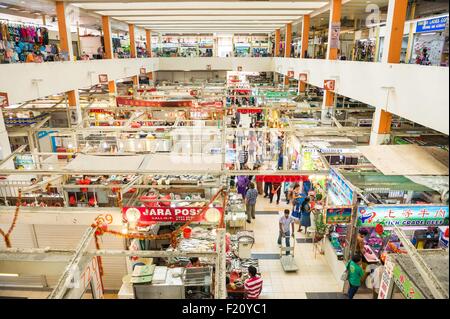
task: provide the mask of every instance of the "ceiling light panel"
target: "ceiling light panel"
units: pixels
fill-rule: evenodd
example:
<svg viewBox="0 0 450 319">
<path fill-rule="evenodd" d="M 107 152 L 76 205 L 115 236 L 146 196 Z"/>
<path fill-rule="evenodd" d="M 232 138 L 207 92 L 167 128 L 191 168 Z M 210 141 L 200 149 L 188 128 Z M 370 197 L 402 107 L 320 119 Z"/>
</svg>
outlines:
<svg viewBox="0 0 450 319">
<path fill-rule="evenodd" d="M 299 15 L 303 15 L 308 14 L 312 12 L 311 10 L 156 10 L 126 10 L 114 11 L 109 10 L 105 11 L 96 11 L 97 14 L 116 17 L 125 16 L 186 16 L 221 15 L 219 16 L 228 15 L 250 15 L 255 16 L 266 15 L 270 16 L 275 15 Z"/>
<path fill-rule="evenodd" d="M 220 2 L 216 1 L 204 2 L 175 2 L 165 1 L 163 2 L 134 2 L 122 3 L 114 2 L 96 3 L 76 2 L 72 4 L 88 10 L 93 10 L 97 11 L 106 10 L 167 10 L 185 9 L 187 8 L 194 9 L 250 9 L 254 10 L 263 9 L 285 9 L 289 10 L 302 9 L 317 9 L 327 5 L 328 1 L 303 1 L 299 2 L 279 1 L 260 1 L 244 2 L 240 1 L 228 2 Z"/>
<path fill-rule="evenodd" d="M 233 21 L 237 20 L 258 21 L 288 21 L 297 20 L 300 16 L 250 16 L 252 15 L 244 16 L 217 16 L 213 18 L 210 16 L 207 15 L 203 16 L 180 16 L 174 17 L 171 20 L 170 17 L 152 16 L 121 17 L 115 16 L 114 18 L 119 20 L 126 21 L 168 21 L 172 20 L 179 21 L 212 20 Z"/>
</svg>

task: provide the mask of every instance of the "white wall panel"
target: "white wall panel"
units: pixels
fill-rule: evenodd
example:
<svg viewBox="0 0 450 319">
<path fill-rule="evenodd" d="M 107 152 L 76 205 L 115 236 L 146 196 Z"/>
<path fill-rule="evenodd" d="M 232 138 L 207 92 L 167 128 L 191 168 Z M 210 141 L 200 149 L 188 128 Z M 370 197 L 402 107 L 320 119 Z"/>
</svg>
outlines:
<svg viewBox="0 0 450 319">
<path fill-rule="evenodd" d="M 158 59 L 150 58 L 146 59 L 97 60 L 68 62 L 27 63 L 19 64 L 4 64 L 0 65 L 0 92 L 7 92 L 10 104 L 31 100 L 80 88 L 85 88 L 98 84 L 98 74 L 108 74 L 109 80 L 116 80 L 133 76 L 139 74 L 141 67 L 145 67 L 148 72 L 157 70 Z"/>
<path fill-rule="evenodd" d="M 138 74 L 140 67 L 146 67 L 147 71 L 206 71 L 209 64 L 212 70 L 237 70 L 239 65 L 246 71 L 273 71 L 285 74 L 290 70 L 294 70 L 296 79 L 299 72 L 307 72 L 310 84 L 322 87 L 324 79 L 337 79 L 337 93 L 377 107 L 383 107 L 397 115 L 447 134 L 449 133 L 449 90 L 449 69 L 445 67 L 342 61 L 284 58 L 212 58 L 161 58 L 83 61 L 71 62 L 54 62 L 38 64 L 22 64 L 0 65 L 0 92 L 8 92 L 11 104 L 25 101 L 78 88 L 88 87 L 98 82 L 98 74 L 107 73 L 111 81 Z M 387 104 L 387 90 L 382 87 L 394 87 Z M 180 79 L 186 77 L 176 74 L 173 78 Z M 33 85 L 33 80 L 42 80 Z"/>
<path fill-rule="evenodd" d="M 275 71 L 284 74 L 291 70 L 295 71 L 295 76 L 298 80 L 299 73 L 308 73 L 308 83 L 322 88 L 324 79 L 336 79 L 336 92 L 347 97 L 352 98 L 376 107 L 381 107 L 390 112 L 402 117 L 449 135 L 449 89 L 449 68 L 443 67 L 402 64 L 389 64 L 362 62 L 346 61 L 319 60 L 313 59 L 275 58 Z M 389 95 L 389 99 L 386 87 L 394 88 Z"/>
</svg>

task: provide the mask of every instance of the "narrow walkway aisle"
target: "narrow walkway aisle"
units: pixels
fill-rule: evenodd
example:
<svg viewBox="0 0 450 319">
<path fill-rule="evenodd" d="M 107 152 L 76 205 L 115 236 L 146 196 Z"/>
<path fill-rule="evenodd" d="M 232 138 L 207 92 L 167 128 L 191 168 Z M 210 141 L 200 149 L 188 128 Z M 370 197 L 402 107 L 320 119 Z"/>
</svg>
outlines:
<svg viewBox="0 0 450 319">
<path fill-rule="evenodd" d="M 299 270 L 296 272 L 287 273 L 282 269 L 279 257 L 279 248 L 277 244 L 279 214 L 286 208 L 291 209 L 291 205 L 281 202 L 280 205 L 270 204 L 268 199 L 259 196 L 256 208 L 257 213 L 256 218 L 251 224 L 247 224 L 247 229 L 254 231 L 255 237 L 255 244 L 253 247 L 253 254 L 259 258 L 260 269 L 264 282 L 261 299 L 300 299 L 308 297 L 307 293 L 340 293 L 339 284 L 333 276 L 324 256 L 317 253 L 315 257 L 312 243 L 304 242 L 307 237 L 304 233 L 297 233 L 298 224 L 295 225 L 296 234 L 295 259 Z M 298 243 L 298 239 L 303 239 L 302 243 Z"/>
</svg>

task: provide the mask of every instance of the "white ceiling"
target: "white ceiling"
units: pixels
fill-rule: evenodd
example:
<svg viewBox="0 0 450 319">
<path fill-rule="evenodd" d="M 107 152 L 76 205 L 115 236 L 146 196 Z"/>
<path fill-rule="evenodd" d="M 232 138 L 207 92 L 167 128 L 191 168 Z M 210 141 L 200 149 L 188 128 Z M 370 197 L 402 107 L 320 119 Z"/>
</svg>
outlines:
<svg viewBox="0 0 450 319">
<path fill-rule="evenodd" d="M 100 15 L 106 15 L 116 20 L 131 24 L 157 32 L 168 33 L 184 31 L 189 32 L 271 32 L 278 28 L 284 27 L 286 23 L 299 21 L 303 15 L 311 13 L 327 5 L 328 1 L 307 0 L 287 1 L 165 1 L 141 1 L 137 0 L 125 3 L 113 0 L 106 1 L 98 0 L 94 2 L 78 0 L 72 4 L 82 9 L 94 12 Z"/>
</svg>

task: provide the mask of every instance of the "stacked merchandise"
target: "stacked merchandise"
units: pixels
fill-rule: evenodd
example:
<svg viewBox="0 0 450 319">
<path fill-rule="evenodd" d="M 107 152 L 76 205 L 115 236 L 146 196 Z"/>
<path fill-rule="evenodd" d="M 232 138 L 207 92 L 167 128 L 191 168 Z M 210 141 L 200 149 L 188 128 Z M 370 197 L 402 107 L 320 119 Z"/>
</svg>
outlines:
<svg viewBox="0 0 450 319">
<path fill-rule="evenodd" d="M 375 42 L 371 40 L 359 40 L 355 42 L 354 53 L 354 60 L 357 61 L 361 61 L 372 62 L 374 61 L 375 51 Z"/>
<path fill-rule="evenodd" d="M 339 260 L 343 260 L 344 256 L 344 248 L 346 244 L 346 236 L 348 228 L 347 224 L 335 224 L 337 225 L 332 225 L 329 233 L 329 237 L 331 244 L 334 249 Z"/>
<path fill-rule="evenodd" d="M 0 63 L 36 62 L 51 61 L 59 60 L 59 52 L 58 47 L 49 43 L 49 34 L 47 28 L 28 25 L 11 24 L 5 23 L 0 23 Z M 35 54 L 32 60 L 30 54 Z"/>
</svg>

